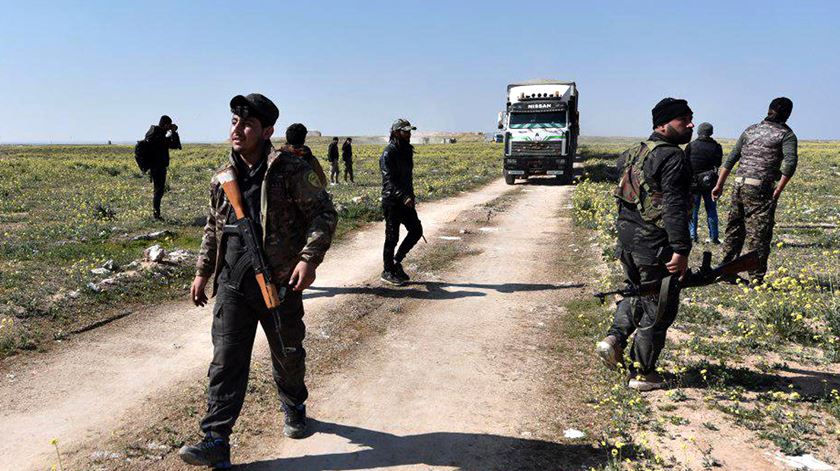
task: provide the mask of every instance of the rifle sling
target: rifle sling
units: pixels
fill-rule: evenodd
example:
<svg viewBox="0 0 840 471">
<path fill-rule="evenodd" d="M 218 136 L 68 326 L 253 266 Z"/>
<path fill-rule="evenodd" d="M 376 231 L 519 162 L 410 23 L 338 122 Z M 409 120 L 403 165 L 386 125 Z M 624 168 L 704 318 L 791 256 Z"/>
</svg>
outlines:
<svg viewBox="0 0 840 471">
<path fill-rule="evenodd" d="M 641 319 L 637 320 L 634 315 L 633 318 L 637 331 L 646 331 L 658 326 L 664 318 L 669 302 L 670 294 L 672 290 L 677 288 L 676 284 L 676 280 L 673 275 L 669 275 L 661 280 L 660 284 L 659 295 L 656 310 L 656 315 L 654 321 L 651 325 L 644 327 L 641 326 Z"/>
</svg>

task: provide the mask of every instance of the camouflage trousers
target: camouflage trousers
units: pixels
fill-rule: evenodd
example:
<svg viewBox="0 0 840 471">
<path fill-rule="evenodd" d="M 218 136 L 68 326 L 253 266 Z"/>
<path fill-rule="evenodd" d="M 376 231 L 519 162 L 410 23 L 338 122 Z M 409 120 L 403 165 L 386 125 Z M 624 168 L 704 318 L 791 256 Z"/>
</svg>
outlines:
<svg viewBox="0 0 840 471">
<path fill-rule="evenodd" d="M 739 256 L 746 246 L 746 252 L 757 251 L 759 258 L 759 266 L 757 270 L 750 273 L 751 278 L 761 280 L 767 272 L 767 267 L 775 218 L 776 201 L 773 197 L 773 186 L 757 186 L 742 184 L 736 184 L 734 188 L 728 218 L 723 249 L 723 263 L 728 262 Z"/>
</svg>

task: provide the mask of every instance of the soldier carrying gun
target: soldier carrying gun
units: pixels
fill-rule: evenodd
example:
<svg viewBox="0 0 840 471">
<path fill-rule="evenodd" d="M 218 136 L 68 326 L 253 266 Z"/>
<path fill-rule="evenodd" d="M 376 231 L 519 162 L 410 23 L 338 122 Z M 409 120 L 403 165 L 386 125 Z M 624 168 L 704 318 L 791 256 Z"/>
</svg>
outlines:
<svg viewBox="0 0 840 471">
<path fill-rule="evenodd" d="M 205 288 L 210 276 L 214 275 L 213 294 L 217 296 L 213 314 L 212 333 L 214 352 L 209 371 L 208 410 L 201 423 L 204 440 L 179 450 L 179 456 L 188 464 L 231 468 L 229 436 L 241 410 L 246 392 L 252 349 L 258 323 L 262 325 L 271 351 L 273 375 L 285 415 L 284 435 L 301 439 L 305 434 L 307 389 L 304 381 L 306 353 L 302 344 L 305 333 L 302 293 L 315 279 L 316 271 L 330 245 L 336 226 L 337 214 L 322 181 L 306 160 L 288 152 L 274 150 L 270 141 L 279 112 L 276 106 L 262 94 L 233 97 L 230 103 L 232 115 L 230 135 L 231 149 L 229 160 L 214 176 L 211 183 L 209 212 L 197 265 L 197 273 L 190 292 L 192 301 L 201 307 L 207 303 Z"/>
<path fill-rule="evenodd" d="M 685 99 L 664 98 L 652 110 L 653 132 L 646 142 L 635 145 L 620 155 L 618 166 L 621 172 L 621 179 L 615 193 L 618 205 L 618 236 L 617 253 L 626 275 L 628 285 L 637 286 L 652 282 L 659 282 L 672 274 L 681 277 L 686 272 L 691 243 L 688 227 L 690 201 L 691 167 L 679 145 L 690 142 L 693 130 L 693 114 Z M 669 290 L 666 300 L 660 300 L 654 295 L 626 297 L 618 303 L 613 323 L 606 337 L 596 346 L 596 352 L 606 366 L 615 369 L 623 360 L 623 353 L 631 335 L 635 332 L 630 357 L 628 386 L 638 390 L 650 390 L 664 387 L 664 380 L 656 371 L 656 362 L 665 343 L 666 331 L 677 316 L 679 289 Z"/>
</svg>

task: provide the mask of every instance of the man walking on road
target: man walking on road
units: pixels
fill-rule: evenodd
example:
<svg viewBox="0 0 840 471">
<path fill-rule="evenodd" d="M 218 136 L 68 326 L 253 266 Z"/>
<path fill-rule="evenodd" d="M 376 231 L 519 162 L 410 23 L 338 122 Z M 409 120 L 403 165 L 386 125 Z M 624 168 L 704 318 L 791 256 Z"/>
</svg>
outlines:
<svg viewBox="0 0 840 471">
<path fill-rule="evenodd" d="M 345 183 L 349 180 L 352 184 L 354 181 L 353 169 L 352 150 L 352 138 L 347 137 L 345 141 L 342 146 L 341 152 L 344 165 L 344 179 Z"/>
<path fill-rule="evenodd" d="M 691 180 L 691 165 L 678 145 L 690 142 L 693 129 L 693 114 L 685 99 L 664 98 L 652 110 L 654 131 L 647 141 L 633 147 L 621 154 L 619 161 L 621 180 L 615 192 L 618 202 L 618 233 L 617 254 L 626 274 L 626 282 L 632 287 L 673 276 L 682 277 L 686 271 L 691 242 L 688 230 L 689 192 Z M 664 388 L 664 380 L 656 371 L 656 363 L 665 343 L 666 333 L 676 316 L 679 303 L 679 291 L 675 289 L 662 296 L 636 296 L 623 298 L 618 304 L 613 323 L 606 338 L 597 344 L 596 352 L 606 366 L 614 370 L 623 360 L 623 353 L 630 336 L 635 331 L 630 357 L 628 387 L 642 391 Z"/>
<path fill-rule="evenodd" d="M 399 286 L 404 284 L 411 279 L 404 270 L 401 263 L 409 252 L 423 235 L 422 226 L 417 214 L 413 182 L 413 147 L 410 143 L 411 131 L 417 129 L 404 119 L 398 119 L 392 124 L 389 143 L 385 148 L 379 160 L 379 164 L 382 176 L 382 203 L 385 220 L 385 239 L 383 251 L 384 268 L 381 277 L 382 281 Z M 404 225 L 408 232 L 395 255 L 394 251 L 399 241 L 399 225 Z"/>
<path fill-rule="evenodd" d="M 798 161 L 798 141 L 796 135 L 786 123 L 792 112 L 793 102 L 784 96 L 771 101 L 767 115 L 764 120 L 747 128 L 740 137 L 723 165 L 715 187 L 712 191 L 712 198 L 717 199 L 721 196 L 725 182 L 735 164 L 739 161 L 725 235 L 723 264 L 732 260 L 741 253 L 745 243 L 748 251 L 759 251 L 759 268 L 750 274 L 752 283 L 762 283 L 766 272 L 778 199 L 795 172 Z"/>
<path fill-rule="evenodd" d="M 241 410 L 247 388 L 252 349 L 258 322 L 266 334 L 271 353 L 273 376 L 285 415 L 284 435 L 299 439 L 305 436 L 307 387 L 304 382 L 306 352 L 302 344 L 305 333 L 302 293 L 315 279 L 316 271 L 330 245 L 336 226 L 337 214 L 320 180 L 306 160 L 286 152 L 273 150 L 270 140 L 279 111 L 269 99 L 259 94 L 233 97 L 230 103 L 232 117 L 230 134 L 231 148 L 229 160 L 211 180 L 210 207 L 197 264 L 197 273 L 190 290 L 192 302 L 200 306 L 206 305 L 205 287 L 211 275 L 215 276 L 212 294 L 217 294 L 213 315 L 212 335 L 214 351 L 208 374 L 208 410 L 200 425 L 205 438 L 196 444 L 182 447 L 178 455 L 189 464 L 227 468 L 231 466 L 229 436 Z M 235 173 L 241 193 L 245 216 L 253 222 L 274 282 L 282 294 L 280 306 L 282 322 L 278 338 L 274 317 L 267 308 L 255 276 L 252 260 L 239 236 L 224 233 L 224 226 L 236 220 L 219 179 L 221 174 L 226 174 Z"/>
<path fill-rule="evenodd" d="M 716 201 L 711 197 L 711 191 L 717 180 L 717 173 L 722 161 L 722 146 L 711 137 L 713 133 L 713 127 L 710 123 L 704 122 L 697 127 L 698 138 L 688 144 L 685 149 L 685 154 L 691 163 L 692 171 L 692 194 L 693 206 L 689 229 L 692 240 L 698 243 L 698 223 L 701 200 L 705 206 L 708 227 L 711 243 L 719 244 L 718 214 Z"/>
<path fill-rule="evenodd" d="M 167 172 L 170 161 L 169 149 L 182 149 L 177 131 L 178 127 L 169 116 L 164 115 L 160 117 L 158 125 L 152 125 L 145 135 L 145 139 L 149 145 L 150 149 L 149 175 L 154 187 L 153 200 L 153 218 L 162 220 L 160 206 L 165 189 Z"/>
<path fill-rule="evenodd" d="M 339 158 L 338 141 L 338 137 L 334 137 L 328 148 L 328 158 L 330 165 L 330 184 L 337 184 L 339 181 Z"/>
</svg>

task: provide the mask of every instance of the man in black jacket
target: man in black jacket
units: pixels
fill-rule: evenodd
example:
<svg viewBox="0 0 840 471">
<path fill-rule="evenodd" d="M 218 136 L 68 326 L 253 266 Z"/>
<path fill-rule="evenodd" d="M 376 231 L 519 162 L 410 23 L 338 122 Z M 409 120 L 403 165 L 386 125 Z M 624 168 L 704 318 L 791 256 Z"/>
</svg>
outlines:
<svg viewBox="0 0 840 471">
<path fill-rule="evenodd" d="M 170 160 L 169 149 L 182 149 L 177 131 L 178 127 L 169 116 L 164 115 L 160 117 L 158 125 L 152 125 L 146 134 L 145 139 L 150 145 L 151 160 L 149 167 L 150 179 L 154 186 L 153 203 L 153 217 L 161 221 L 160 206 L 165 187 L 167 172 Z"/>
<path fill-rule="evenodd" d="M 345 141 L 342 146 L 341 152 L 344 165 L 344 179 L 345 183 L 349 180 L 352 184 L 354 181 L 353 169 L 352 150 L 352 138 L 347 137 Z"/>
<path fill-rule="evenodd" d="M 641 195 L 638 205 L 631 204 L 619 197 L 617 226 L 618 232 L 617 254 L 626 274 L 628 284 L 636 286 L 646 282 L 665 279 L 669 275 L 681 277 L 686 272 L 691 243 L 688 228 L 689 193 L 691 178 L 691 165 L 678 145 L 690 142 L 693 129 L 692 112 L 685 100 L 664 98 L 652 110 L 654 132 L 643 146 L 638 145 L 623 153 L 619 160 L 619 167 L 624 172 L 636 170 L 643 180 L 640 193 L 636 187 L 634 192 Z M 673 289 L 664 299 L 654 296 L 626 297 L 618 303 L 613 323 L 606 338 L 597 345 L 596 352 L 606 366 L 615 369 L 623 360 L 623 352 L 630 336 L 635 332 L 628 368 L 630 374 L 628 386 L 641 391 L 664 388 L 664 380 L 656 371 L 656 362 L 665 343 L 666 331 L 676 317 L 679 301 L 679 292 Z M 625 162 L 640 162 L 626 168 Z M 649 153 L 639 152 L 651 148 Z M 621 185 L 616 196 L 622 191 Z"/>
<path fill-rule="evenodd" d="M 332 141 L 328 147 L 328 158 L 330 165 L 330 184 L 337 184 L 339 181 L 339 161 L 338 138 L 334 137 Z"/>
<path fill-rule="evenodd" d="M 404 119 L 398 119 L 392 124 L 389 144 L 385 148 L 379 160 L 382 177 L 382 202 L 386 225 L 383 255 L 384 269 L 380 278 L 385 282 L 396 285 L 403 285 L 410 279 L 400 263 L 423 235 L 422 226 L 415 208 L 415 197 L 413 183 L 413 147 L 410 143 L 411 131 L 417 129 Z M 399 227 L 402 223 L 409 231 L 395 255 L 394 251 L 399 240 Z"/>
<path fill-rule="evenodd" d="M 716 201 L 712 198 L 711 191 L 717 181 L 717 172 L 722 162 L 722 146 L 711 137 L 713 133 L 713 127 L 710 123 L 704 122 L 697 127 L 698 138 L 687 145 L 685 149 L 685 154 L 692 166 L 693 182 L 692 194 L 693 206 L 691 219 L 689 223 L 689 231 L 693 241 L 698 242 L 697 230 L 701 197 L 705 206 L 710 239 L 713 244 L 720 244 L 719 233 L 717 207 Z"/>
</svg>

